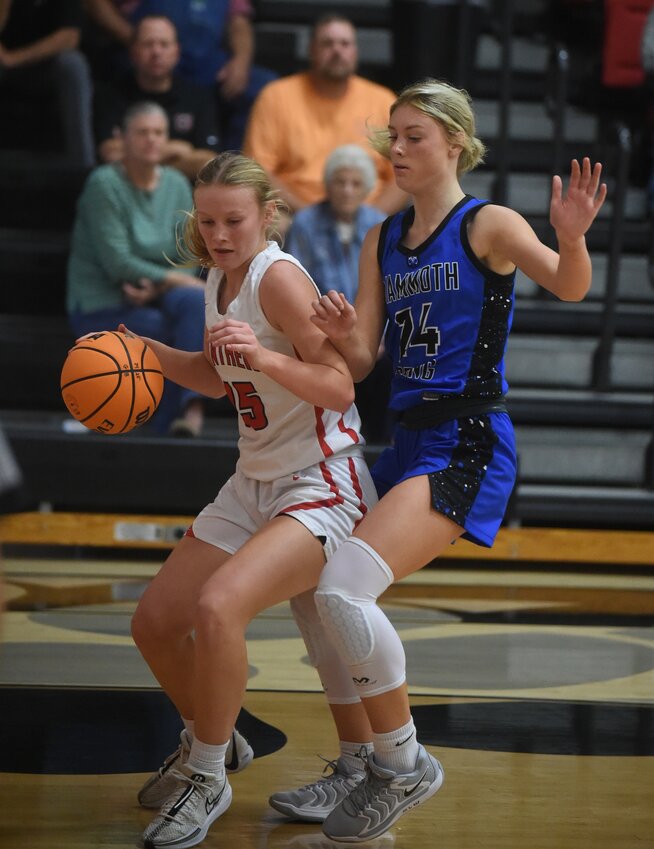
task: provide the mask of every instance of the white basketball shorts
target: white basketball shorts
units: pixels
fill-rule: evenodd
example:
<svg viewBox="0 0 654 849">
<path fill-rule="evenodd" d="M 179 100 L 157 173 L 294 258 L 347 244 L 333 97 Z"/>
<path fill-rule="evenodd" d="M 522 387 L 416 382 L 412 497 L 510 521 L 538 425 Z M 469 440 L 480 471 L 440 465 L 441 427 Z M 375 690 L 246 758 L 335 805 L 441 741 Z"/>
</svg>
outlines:
<svg viewBox="0 0 654 849">
<path fill-rule="evenodd" d="M 215 500 L 200 512 L 187 534 L 233 554 L 260 528 L 273 518 L 282 515 L 288 515 L 300 522 L 315 536 L 322 539 L 326 557 L 330 557 L 339 545 L 350 536 L 357 525 L 378 500 L 366 462 L 360 454 L 329 459 L 271 482 L 265 482 L 246 477 L 237 470 L 221 489 Z"/>
</svg>

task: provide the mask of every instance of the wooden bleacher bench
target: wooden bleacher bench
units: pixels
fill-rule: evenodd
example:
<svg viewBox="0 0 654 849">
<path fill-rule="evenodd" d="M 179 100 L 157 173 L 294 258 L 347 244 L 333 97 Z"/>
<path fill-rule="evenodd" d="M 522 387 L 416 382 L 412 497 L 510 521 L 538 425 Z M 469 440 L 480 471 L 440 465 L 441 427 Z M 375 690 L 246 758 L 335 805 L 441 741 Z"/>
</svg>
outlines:
<svg viewBox="0 0 654 849">
<path fill-rule="evenodd" d="M 485 549 L 461 539 L 442 559 L 518 562 L 552 562 L 564 564 L 609 564 L 620 566 L 654 567 L 654 532 L 642 531 L 572 529 L 523 527 L 515 528 L 501 528 L 493 548 Z M 193 516 L 55 512 L 25 512 L 0 516 L 0 544 L 130 548 L 135 549 L 170 549 L 182 536 L 193 520 Z"/>
</svg>

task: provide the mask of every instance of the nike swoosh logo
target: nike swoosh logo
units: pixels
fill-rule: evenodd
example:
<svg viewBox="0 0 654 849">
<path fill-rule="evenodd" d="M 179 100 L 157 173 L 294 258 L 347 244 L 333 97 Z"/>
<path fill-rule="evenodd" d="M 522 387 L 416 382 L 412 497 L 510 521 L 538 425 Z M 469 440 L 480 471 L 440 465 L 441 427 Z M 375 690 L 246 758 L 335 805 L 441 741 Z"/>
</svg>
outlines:
<svg viewBox="0 0 654 849">
<path fill-rule="evenodd" d="M 238 769 L 239 763 L 235 733 L 232 731 L 232 754 L 229 763 L 225 763 L 225 768 L 231 771 L 235 771 Z"/>
<path fill-rule="evenodd" d="M 412 731 L 409 735 L 408 737 L 407 737 L 403 740 L 396 742 L 395 746 L 398 747 L 405 744 L 407 742 L 413 737 L 414 732 Z"/>
<path fill-rule="evenodd" d="M 405 798 L 409 796 L 420 786 L 424 779 L 427 773 L 428 769 L 426 769 L 422 776 L 418 781 L 412 788 L 404 790 L 404 796 Z"/>
<path fill-rule="evenodd" d="M 214 798 L 208 797 L 205 800 L 205 809 L 207 814 L 211 813 L 211 812 L 219 802 L 223 794 L 226 785 L 226 781 L 222 788 L 220 793 Z"/>
</svg>

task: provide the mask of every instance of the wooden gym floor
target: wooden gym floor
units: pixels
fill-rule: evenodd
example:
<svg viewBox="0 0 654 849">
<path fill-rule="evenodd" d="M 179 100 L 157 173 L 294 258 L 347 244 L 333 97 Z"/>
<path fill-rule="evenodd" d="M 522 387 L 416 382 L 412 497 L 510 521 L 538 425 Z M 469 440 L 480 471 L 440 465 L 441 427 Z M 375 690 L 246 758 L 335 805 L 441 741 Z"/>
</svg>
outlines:
<svg viewBox="0 0 654 849">
<path fill-rule="evenodd" d="M 505 560 L 463 553 L 400 584 L 385 596 L 383 606 L 404 639 L 414 715 L 421 740 L 444 762 L 445 786 L 431 801 L 402 818 L 387 835 L 364 846 L 404 849 L 652 849 L 654 836 L 654 534 L 615 536 L 608 556 L 605 536 L 507 532 L 497 541 Z M 0 658 L 0 848 L 5 849 L 133 849 L 152 814 L 137 807 L 135 795 L 145 777 L 176 744 L 179 729 L 173 709 L 156 686 L 129 637 L 129 620 L 137 599 L 165 555 L 171 523 L 146 520 L 105 540 L 106 521 L 82 516 L 54 528 L 52 516 L 0 519 L 0 537 L 6 542 L 4 564 L 6 609 Z M 337 746 L 323 698 L 286 604 L 262 613 L 248 630 L 250 679 L 239 726 L 252 742 L 257 757 L 247 770 L 231 779 L 235 797 L 230 809 L 212 828 L 203 846 L 245 849 L 326 849 L 337 846 L 322 836 L 318 826 L 286 822 L 266 805 L 269 793 L 317 778 L 324 764 L 317 756 L 334 757 Z M 34 523 L 48 523 L 48 537 L 62 547 L 46 552 L 19 543 L 39 540 Z M 547 556 L 535 563 L 530 555 L 547 547 Z M 103 547 L 88 549 L 87 531 Z M 21 541 L 21 521 L 31 528 Z"/>
</svg>

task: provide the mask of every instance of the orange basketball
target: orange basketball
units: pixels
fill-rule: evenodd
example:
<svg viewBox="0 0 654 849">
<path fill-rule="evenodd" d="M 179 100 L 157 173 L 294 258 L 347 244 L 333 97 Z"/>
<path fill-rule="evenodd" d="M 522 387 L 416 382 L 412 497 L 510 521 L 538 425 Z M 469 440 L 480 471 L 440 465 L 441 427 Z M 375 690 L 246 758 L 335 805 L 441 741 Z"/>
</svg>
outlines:
<svg viewBox="0 0 654 849">
<path fill-rule="evenodd" d="M 62 368 L 60 385 L 64 402 L 71 415 L 88 428 L 102 433 L 117 434 L 125 433 L 148 421 L 157 409 L 163 392 L 163 375 L 158 358 L 146 344 L 136 337 L 115 331 L 97 333 L 81 341 L 70 350 Z"/>
</svg>

